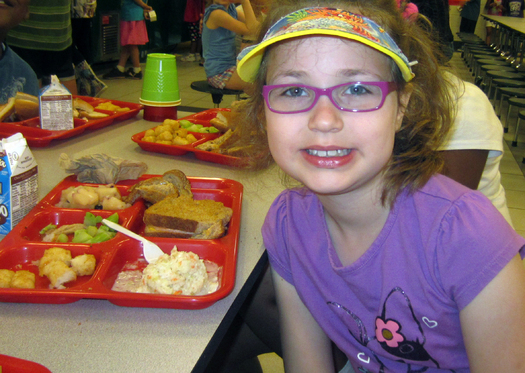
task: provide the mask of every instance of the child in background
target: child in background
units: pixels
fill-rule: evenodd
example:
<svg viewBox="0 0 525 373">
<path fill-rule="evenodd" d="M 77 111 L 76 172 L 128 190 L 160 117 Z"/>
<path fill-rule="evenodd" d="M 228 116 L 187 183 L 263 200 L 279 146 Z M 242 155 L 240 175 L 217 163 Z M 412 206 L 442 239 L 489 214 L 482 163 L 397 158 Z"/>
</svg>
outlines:
<svg viewBox="0 0 525 373">
<path fill-rule="evenodd" d="M 204 12 L 204 0 L 187 0 L 184 16 L 184 22 L 187 23 L 190 34 L 190 53 L 180 58 L 182 62 L 197 62 L 201 60 L 201 50 L 202 46 L 201 39 L 200 25 L 199 25 L 201 16 Z"/>
<path fill-rule="evenodd" d="M 240 90 L 244 89 L 250 85 L 240 79 L 236 71 L 236 51 L 235 38 L 236 34 L 243 35 L 254 34 L 257 30 L 259 23 L 256 18 L 249 0 L 243 0 L 239 2 L 242 6 L 243 12 L 238 12 L 235 5 L 237 1 L 231 0 L 213 0 L 212 4 L 206 8 L 203 19 L 203 24 L 202 39 L 204 59 L 204 67 L 208 82 L 211 86 L 222 89 L 226 88 Z"/>
<path fill-rule="evenodd" d="M 120 15 L 120 30 L 121 46 L 119 62 L 117 66 L 103 76 L 104 79 L 119 79 L 123 78 L 138 79 L 142 79 L 142 73 L 140 65 L 140 57 L 138 45 L 144 45 L 149 41 L 146 27 L 144 19 L 149 19 L 149 13 L 153 8 L 147 5 L 147 0 L 123 0 Z M 127 61 L 131 57 L 132 67 L 125 71 Z"/>
<path fill-rule="evenodd" d="M 17 92 L 22 92 L 37 96 L 39 91 L 39 83 L 36 74 L 28 64 L 22 59 L 4 42 L 6 38 L 8 31 L 17 25 L 29 16 L 29 0 L 21 0 L 10 5 L 12 6 L 0 6 L 0 72 L 0 104 L 6 103 L 10 97 L 14 97 Z"/>
<path fill-rule="evenodd" d="M 367 372 L 523 372 L 525 333 L 525 271 L 520 259 L 525 241 L 510 226 L 485 196 L 439 174 L 443 161 L 436 150 L 445 139 L 454 117 L 454 88 L 433 54 L 434 45 L 416 23 L 404 22 L 393 0 L 316 1 L 283 0 L 269 12 L 257 44 L 241 52 L 237 69 L 240 77 L 253 84 L 254 95 L 250 97 L 243 118 L 242 134 L 247 144 L 253 144 L 253 168 L 262 167 L 274 160 L 287 175 L 303 185 L 283 192 L 271 207 L 263 227 L 263 239 L 270 258 L 279 308 L 285 368 L 287 372 L 333 372 L 331 341 L 350 359 L 344 371 Z"/>
<path fill-rule="evenodd" d="M 487 0 L 484 9 L 486 14 L 491 15 L 502 16 L 504 11 L 503 0 Z M 493 29 L 497 27 L 496 23 L 486 19 L 486 43 L 490 46 L 492 42 Z"/>
</svg>

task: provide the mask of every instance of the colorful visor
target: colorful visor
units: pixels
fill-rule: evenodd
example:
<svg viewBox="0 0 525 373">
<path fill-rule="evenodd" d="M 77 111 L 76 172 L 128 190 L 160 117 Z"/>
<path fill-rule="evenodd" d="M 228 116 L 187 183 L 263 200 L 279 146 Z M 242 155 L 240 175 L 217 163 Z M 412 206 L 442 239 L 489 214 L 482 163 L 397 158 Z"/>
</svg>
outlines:
<svg viewBox="0 0 525 373">
<path fill-rule="evenodd" d="M 335 36 L 360 42 L 387 55 L 393 59 L 401 71 L 405 81 L 410 81 L 414 75 L 410 66 L 418 62 L 411 63 L 385 30 L 373 21 L 360 15 L 352 13 L 346 10 L 320 7 L 311 7 L 292 12 L 278 21 L 269 29 L 260 43 L 246 48 L 238 55 L 237 72 L 244 81 L 251 82 L 255 80 L 265 50 L 268 46 L 280 41 L 307 35 L 320 35 Z"/>
</svg>

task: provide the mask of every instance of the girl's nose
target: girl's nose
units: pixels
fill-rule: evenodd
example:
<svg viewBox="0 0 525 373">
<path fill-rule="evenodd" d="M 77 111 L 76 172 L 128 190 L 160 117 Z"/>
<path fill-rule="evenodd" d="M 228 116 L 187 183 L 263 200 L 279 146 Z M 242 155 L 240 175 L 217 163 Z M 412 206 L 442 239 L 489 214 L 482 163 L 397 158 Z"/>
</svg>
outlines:
<svg viewBox="0 0 525 373">
<path fill-rule="evenodd" d="M 310 111 L 309 126 L 309 130 L 324 132 L 339 132 L 343 127 L 342 111 L 339 110 L 331 101 L 328 96 L 322 95 L 315 105 Z"/>
</svg>

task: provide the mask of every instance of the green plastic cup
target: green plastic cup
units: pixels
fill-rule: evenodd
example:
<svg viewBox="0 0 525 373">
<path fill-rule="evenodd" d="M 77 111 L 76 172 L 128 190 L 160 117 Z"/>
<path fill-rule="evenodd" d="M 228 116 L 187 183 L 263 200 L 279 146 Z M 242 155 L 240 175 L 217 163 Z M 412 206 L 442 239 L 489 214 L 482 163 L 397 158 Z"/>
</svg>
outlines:
<svg viewBox="0 0 525 373">
<path fill-rule="evenodd" d="M 176 59 L 174 55 L 158 53 L 147 54 L 146 68 L 145 67 L 141 97 L 142 100 L 154 103 L 174 103 L 172 104 L 180 103 L 180 99 L 178 83 L 178 77 L 176 63 Z"/>
</svg>

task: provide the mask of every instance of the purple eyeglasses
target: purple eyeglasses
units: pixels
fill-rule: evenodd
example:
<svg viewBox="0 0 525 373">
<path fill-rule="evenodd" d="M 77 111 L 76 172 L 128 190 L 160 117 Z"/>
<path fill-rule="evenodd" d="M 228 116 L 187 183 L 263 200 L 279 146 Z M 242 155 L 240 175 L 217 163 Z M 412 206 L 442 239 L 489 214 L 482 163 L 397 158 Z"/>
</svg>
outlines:
<svg viewBox="0 0 525 373">
<path fill-rule="evenodd" d="M 312 109 L 322 95 L 328 96 L 332 102 L 339 110 L 353 112 L 365 112 L 377 110 L 381 108 L 388 94 L 393 91 L 397 90 L 397 84 L 394 82 L 350 82 L 327 88 L 320 88 L 299 84 L 263 85 L 263 93 L 267 106 L 272 112 L 286 114 L 290 114 L 306 112 Z"/>
</svg>

